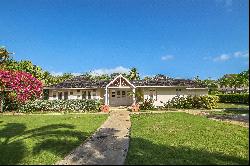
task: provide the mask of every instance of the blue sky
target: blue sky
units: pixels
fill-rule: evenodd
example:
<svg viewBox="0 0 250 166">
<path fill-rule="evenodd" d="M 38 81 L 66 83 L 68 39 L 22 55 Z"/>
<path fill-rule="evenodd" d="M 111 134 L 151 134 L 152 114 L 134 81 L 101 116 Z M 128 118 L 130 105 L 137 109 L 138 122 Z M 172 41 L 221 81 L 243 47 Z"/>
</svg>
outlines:
<svg viewBox="0 0 250 166">
<path fill-rule="evenodd" d="M 24 59 L 28 60 L 55 74 L 65 72 L 80 73 L 90 71 L 98 73 L 109 73 L 115 71 L 126 71 L 132 67 L 136 67 L 142 76 L 160 73 L 177 78 L 192 78 L 198 75 L 202 78 L 217 78 L 226 73 L 237 73 L 248 69 L 249 59 L 249 35 L 248 0 L 15 0 L 1 0 L 0 21 L 0 45 L 6 46 L 9 50 L 15 52 L 14 58 L 18 60 Z"/>
</svg>

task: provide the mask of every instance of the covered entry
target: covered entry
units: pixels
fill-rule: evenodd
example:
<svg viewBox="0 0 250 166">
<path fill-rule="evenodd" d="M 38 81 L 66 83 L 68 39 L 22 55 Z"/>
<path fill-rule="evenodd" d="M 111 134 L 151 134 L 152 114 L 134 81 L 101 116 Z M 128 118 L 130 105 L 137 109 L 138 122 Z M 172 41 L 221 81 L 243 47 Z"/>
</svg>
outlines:
<svg viewBox="0 0 250 166">
<path fill-rule="evenodd" d="M 130 89 L 109 89 L 109 105 L 112 106 L 125 106 L 132 105 L 133 103 L 133 97 L 131 96 L 132 94 L 132 90 Z"/>
<path fill-rule="evenodd" d="M 119 75 L 106 86 L 105 91 L 105 103 L 106 105 L 115 106 L 130 106 L 135 103 L 135 89 L 136 87 L 132 84 L 126 78 L 121 75 Z"/>
</svg>

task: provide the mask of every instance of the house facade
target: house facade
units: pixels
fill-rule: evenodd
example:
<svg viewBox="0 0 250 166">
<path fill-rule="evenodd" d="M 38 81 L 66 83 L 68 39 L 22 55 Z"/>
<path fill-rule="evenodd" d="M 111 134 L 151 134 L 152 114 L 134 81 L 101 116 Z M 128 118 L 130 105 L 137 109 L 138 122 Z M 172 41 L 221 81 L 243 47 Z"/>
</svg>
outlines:
<svg viewBox="0 0 250 166">
<path fill-rule="evenodd" d="M 139 91 L 143 98 L 143 100 L 148 99 L 152 99 L 155 106 L 163 106 L 162 102 L 166 102 L 176 96 L 179 95 L 187 96 L 188 95 L 208 95 L 208 88 L 202 85 L 198 85 L 194 80 L 174 79 L 170 78 L 165 79 L 147 80 L 135 80 L 131 81 L 121 75 L 120 75 L 109 81 L 97 81 L 89 80 L 82 76 L 78 76 L 74 78 L 55 85 L 52 85 L 48 87 L 44 87 L 44 89 L 48 90 L 48 100 L 59 100 L 82 99 L 97 99 L 102 100 L 106 105 L 113 106 L 130 106 L 136 103 L 136 93 Z"/>
</svg>

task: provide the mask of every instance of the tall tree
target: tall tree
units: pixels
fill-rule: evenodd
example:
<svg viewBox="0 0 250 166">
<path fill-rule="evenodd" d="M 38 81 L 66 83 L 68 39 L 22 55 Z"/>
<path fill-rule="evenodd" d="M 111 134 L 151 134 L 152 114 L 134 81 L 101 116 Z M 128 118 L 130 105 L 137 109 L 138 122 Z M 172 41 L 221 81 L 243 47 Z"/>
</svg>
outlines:
<svg viewBox="0 0 250 166">
<path fill-rule="evenodd" d="M 0 47 L 0 64 L 4 63 L 5 61 L 11 58 L 11 56 L 9 55 L 14 54 L 8 51 L 7 50 L 5 47 Z"/>
<path fill-rule="evenodd" d="M 139 80 L 140 78 L 139 73 L 138 73 L 136 68 L 134 67 L 132 68 L 131 69 L 129 73 L 129 76 L 128 76 L 130 80 Z"/>
<path fill-rule="evenodd" d="M 156 74 L 154 77 L 154 79 L 161 80 L 166 80 L 167 78 L 168 77 L 162 74 Z"/>
</svg>

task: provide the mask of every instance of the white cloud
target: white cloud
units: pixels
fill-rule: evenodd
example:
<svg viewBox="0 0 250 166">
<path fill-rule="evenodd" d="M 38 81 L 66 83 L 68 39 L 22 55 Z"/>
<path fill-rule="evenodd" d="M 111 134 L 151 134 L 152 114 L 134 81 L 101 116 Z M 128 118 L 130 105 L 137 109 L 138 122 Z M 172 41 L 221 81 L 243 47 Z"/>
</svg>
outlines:
<svg viewBox="0 0 250 166">
<path fill-rule="evenodd" d="M 61 72 L 57 72 L 54 71 L 50 72 L 51 75 L 56 76 L 61 76 L 65 73 Z M 73 74 L 71 75 L 77 76 L 81 75 L 81 73 L 74 72 L 70 74 Z"/>
<path fill-rule="evenodd" d="M 213 61 L 217 62 L 220 61 L 226 61 L 230 59 L 230 56 L 226 54 L 223 54 L 221 55 L 214 58 L 213 57 Z"/>
<path fill-rule="evenodd" d="M 117 66 L 119 67 L 108 69 L 104 68 L 100 69 L 96 69 L 90 72 L 91 75 L 100 75 L 105 74 L 120 73 L 124 73 L 128 74 L 130 70 L 131 69 L 123 67 L 121 66 Z"/>
<path fill-rule="evenodd" d="M 233 57 L 240 58 L 249 58 L 249 51 L 244 52 L 238 51 L 233 54 L 235 56 Z"/>
<path fill-rule="evenodd" d="M 71 72 L 72 75 L 77 76 L 81 75 L 82 73 L 73 72 L 72 74 Z"/>
<path fill-rule="evenodd" d="M 165 55 L 167 56 L 163 56 L 162 55 L 161 60 L 166 61 L 173 59 L 175 57 L 172 55 Z"/>
<path fill-rule="evenodd" d="M 175 77 L 173 78 L 175 79 L 183 79 L 183 77 L 177 77 L 179 76 Z"/>
<path fill-rule="evenodd" d="M 63 72 L 57 72 L 53 71 L 49 73 L 54 76 L 59 76 L 63 75 Z"/>
</svg>

